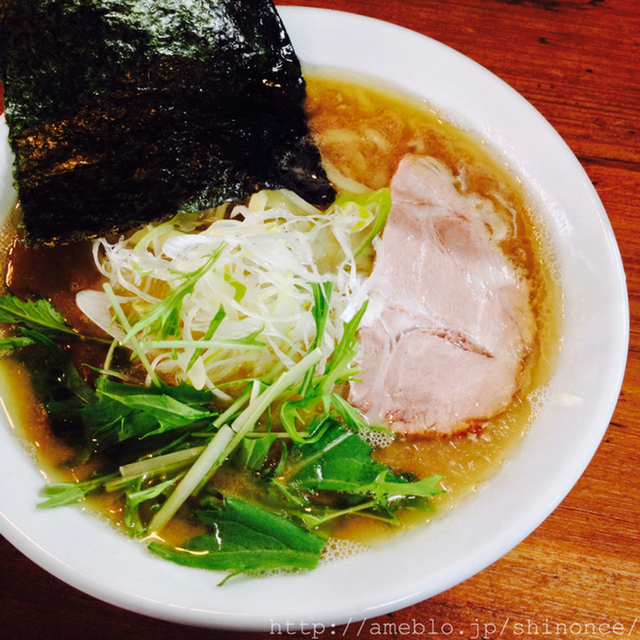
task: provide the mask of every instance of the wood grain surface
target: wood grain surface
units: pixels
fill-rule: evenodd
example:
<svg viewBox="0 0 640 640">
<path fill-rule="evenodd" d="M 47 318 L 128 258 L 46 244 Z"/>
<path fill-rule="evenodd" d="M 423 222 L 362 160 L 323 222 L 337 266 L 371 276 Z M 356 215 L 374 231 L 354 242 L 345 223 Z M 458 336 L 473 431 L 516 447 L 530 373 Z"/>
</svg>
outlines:
<svg viewBox="0 0 640 640">
<path fill-rule="evenodd" d="M 315 632 L 309 628 L 294 637 L 393 638 L 581 638 L 640 638 L 640 0 L 326 0 L 313 2 L 281 2 L 353 12 L 385 20 L 420 32 L 448 45 L 486 67 L 527 98 L 557 130 L 577 156 L 600 195 L 614 229 L 626 269 L 630 303 L 631 331 L 628 367 L 617 408 L 601 446 L 575 488 L 547 520 L 521 544 L 486 570 L 436 597 L 386 616 Z M 290 638 L 291 633 L 241 633 L 193 628 L 157 621 L 104 604 L 51 577 L 0 538 L 0 640 L 65 640 L 252 638 Z"/>
</svg>

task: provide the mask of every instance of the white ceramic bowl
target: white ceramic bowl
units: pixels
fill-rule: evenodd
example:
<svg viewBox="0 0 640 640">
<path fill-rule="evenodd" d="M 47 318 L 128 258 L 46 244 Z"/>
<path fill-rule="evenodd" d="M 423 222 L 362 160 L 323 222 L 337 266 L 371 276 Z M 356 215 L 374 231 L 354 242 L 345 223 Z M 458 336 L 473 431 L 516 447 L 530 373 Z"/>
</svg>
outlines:
<svg viewBox="0 0 640 640">
<path fill-rule="evenodd" d="M 42 476 L 12 436 L 10 422 L 3 417 L 0 432 L 0 531 L 21 551 L 51 573 L 79 589 L 118 606 L 158 618 L 204 626 L 262 630 L 292 629 L 314 624 L 325 627 L 372 617 L 419 602 L 459 583 L 494 562 L 532 532 L 562 500 L 586 468 L 608 425 L 621 388 L 628 343 L 628 302 L 622 264 L 609 221 L 592 184 L 565 143 L 533 107 L 494 75 L 448 47 L 415 33 L 376 20 L 327 10 L 285 7 L 280 10 L 299 56 L 304 63 L 367 74 L 428 101 L 453 121 L 480 134 L 508 162 L 540 204 L 556 250 L 566 307 L 562 348 L 548 404 L 506 464 L 471 497 L 445 517 L 425 527 L 415 529 L 370 552 L 339 562 L 329 563 L 308 574 L 284 575 L 261 579 L 237 578 L 218 588 L 219 575 L 173 565 L 147 554 L 142 546 L 125 538 L 76 508 L 35 511 Z M 6 211 L 14 199 L 4 121 L 0 154 L 0 210 Z"/>
</svg>

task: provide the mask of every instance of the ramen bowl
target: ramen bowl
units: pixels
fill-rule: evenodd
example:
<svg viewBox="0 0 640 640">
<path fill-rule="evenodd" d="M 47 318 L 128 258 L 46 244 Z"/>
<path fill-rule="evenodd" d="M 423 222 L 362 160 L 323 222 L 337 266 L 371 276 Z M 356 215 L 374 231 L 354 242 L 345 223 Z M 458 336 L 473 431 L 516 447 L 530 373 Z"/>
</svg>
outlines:
<svg viewBox="0 0 640 640">
<path fill-rule="evenodd" d="M 0 419 L 0 532 L 19 550 L 54 576 L 97 598 L 132 611 L 175 622 L 208 627 L 253 630 L 294 629 L 313 624 L 326 628 L 387 613 L 436 595 L 479 572 L 508 552 L 540 525 L 577 482 L 598 447 L 616 405 L 625 368 L 629 329 L 624 271 L 610 223 L 593 186 L 574 155 L 551 126 L 525 99 L 488 71 L 453 50 L 422 35 L 376 20 L 334 11 L 284 6 L 279 9 L 300 59 L 307 68 L 320 67 L 370 79 L 390 91 L 398 90 L 425 102 L 457 126 L 475 132 L 520 179 L 542 213 L 563 293 L 563 318 L 561 348 L 545 402 L 521 442 L 495 474 L 454 509 L 426 525 L 411 529 L 365 552 L 324 564 L 311 572 L 233 578 L 220 588 L 220 575 L 171 564 L 147 553 L 146 549 L 80 508 L 36 509 L 43 478 L 27 449 L 21 444 L 9 415 Z M 7 213 L 16 199 L 11 180 L 12 158 L 6 141 L 7 130 L 3 119 L 1 126 L 0 171 L 0 210 Z"/>
</svg>

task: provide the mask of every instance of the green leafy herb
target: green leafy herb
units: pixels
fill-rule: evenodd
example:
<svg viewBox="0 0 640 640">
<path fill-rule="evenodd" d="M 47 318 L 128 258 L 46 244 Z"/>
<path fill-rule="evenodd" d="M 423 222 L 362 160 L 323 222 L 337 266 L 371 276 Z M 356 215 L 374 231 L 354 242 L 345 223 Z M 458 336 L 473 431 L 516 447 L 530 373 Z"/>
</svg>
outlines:
<svg viewBox="0 0 640 640">
<path fill-rule="evenodd" d="M 395 438 L 395 434 L 390 429 L 369 424 L 355 408 L 351 405 L 339 394 L 334 393 L 330 395 L 330 402 L 347 426 L 355 432 L 359 432 L 374 431 L 383 432 Z"/>
<path fill-rule="evenodd" d="M 184 383 L 173 387 L 168 385 L 145 387 L 118 382 L 105 378 L 99 378 L 96 387 L 97 401 L 83 408 L 81 416 L 89 435 L 100 448 L 133 438 L 142 439 L 204 421 L 211 421 L 217 414 L 210 409 L 213 395 L 208 391 L 198 391 Z"/>
<path fill-rule="evenodd" d="M 57 364 L 59 371 L 58 379 L 60 383 L 67 387 L 76 397 L 86 403 L 90 403 L 96 401 L 96 393 L 91 387 L 82 377 L 73 363 L 71 358 L 58 344 L 48 337 L 40 332 L 22 328 L 24 335 L 30 339 L 34 344 L 38 344 L 48 355 L 51 359 L 53 363 Z"/>
<path fill-rule="evenodd" d="M 197 283 L 211 268 L 215 263 L 226 246 L 222 243 L 209 257 L 201 267 L 187 274 L 177 274 L 178 277 L 184 278 L 184 282 L 170 292 L 165 299 L 155 304 L 144 315 L 128 332 L 124 340 L 126 342 L 144 329 L 148 334 L 155 334 L 160 338 L 179 335 L 180 311 L 183 299 L 188 295 L 192 294 Z"/>
<path fill-rule="evenodd" d="M 231 572 L 235 575 L 242 573 L 280 569 L 312 569 L 316 567 L 325 544 L 325 539 L 302 529 L 286 518 L 269 512 L 232 497 L 226 497 L 224 508 L 201 510 L 196 514 L 198 519 L 212 528 L 213 533 L 200 535 L 192 538 L 179 549 L 155 542 L 150 544 L 149 550 L 166 559 L 186 566 Z"/>
<path fill-rule="evenodd" d="M 111 479 L 116 478 L 115 474 L 105 476 L 101 476 L 97 478 L 82 482 L 70 483 L 57 483 L 46 485 L 40 493 L 40 497 L 47 498 L 47 500 L 38 504 L 37 508 L 48 508 L 69 505 L 82 501 L 90 494 L 100 488 Z"/>
<path fill-rule="evenodd" d="M 95 450 L 109 456 L 118 473 L 109 473 L 80 483 L 57 483 L 44 488 L 40 508 L 74 504 L 101 490 L 123 492 L 125 525 L 131 535 L 140 536 L 161 530 L 187 500 L 195 509 L 196 518 L 211 531 L 194 537 L 178 548 L 155 542 L 150 545 L 151 552 L 179 564 L 238 573 L 276 569 L 308 569 L 316 566 L 333 520 L 353 513 L 397 524 L 400 507 L 424 507 L 433 496 L 443 492 L 438 475 L 422 479 L 396 473 L 373 457 L 373 448 L 358 435 L 374 428 L 336 390 L 336 383 L 350 379 L 359 371 L 351 366 L 358 347 L 356 333 L 367 304 L 343 327 L 342 335 L 322 372 L 315 371 L 324 354 L 323 343 L 332 286 L 313 285 L 316 335 L 309 352 L 289 370 L 272 370 L 263 377 L 247 379 L 245 389 L 222 414 L 215 409 L 213 392 L 196 389 L 185 383 L 169 386 L 156 378 L 150 386 L 139 386 L 112 378 L 108 369 L 90 386 L 80 375 L 66 351 L 55 340 L 62 335 L 48 305 L 21 306 L 10 300 L 4 307 L 23 311 L 11 315 L 22 335 L 13 339 L 16 347 L 27 346 L 43 362 L 46 373 L 41 382 L 43 400 L 50 414 L 80 426 Z M 215 254 L 176 289 L 176 295 L 157 304 L 131 328 L 121 307 L 114 306 L 135 350 L 141 345 L 134 334 L 151 330 L 170 337 L 175 328 L 174 311 L 215 258 Z M 233 496 L 225 496 L 224 504 L 211 506 L 209 481 L 224 463 L 241 465 L 247 482 L 254 483 L 262 508 Z M 226 313 L 221 305 L 210 324 L 204 341 L 192 341 L 196 352 L 215 342 L 215 332 Z M 282 431 L 273 431 L 272 418 L 279 415 Z M 249 344 L 256 335 L 243 339 Z M 165 337 L 157 343 L 171 343 Z"/>
<path fill-rule="evenodd" d="M 210 341 L 226 315 L 225 309 L 221 304 L 217 312 L 214 316 L 210 323 L 206 333 L 203 338 L 204 341 Z M 205 349 L 201 345 L 195 349 L 187 368 L 187 372 L 192 368 Z"/>
<path fill-rule="evenodd" d="M 330 392 L 333 387 L 338 381 L 350 378 L 355 372 L 349 369 L 350 365 L 358 350 L 358 346 L 356 334 L 363 316 L 368 305 L 368 300 L 362 306 L 350 321 L 344 324 L 343 333 L 342 337 L 335 348 L 332 356 L 324 372 L 323 379 L 319 387 L 320 393 L 325 394 Z"/>
<path fill-rule="evenodd" d="M 31 345 L 35 344 L 33 340 L 25 336 L 16 336 L 0 339 L 0 349 L 19 350 Z"/>
<path fill-rule="evenodd" d="M 313 315 L 316 328 L 316 332 L 312 348 L 313 349 L 320 347 L 323 341 L 330 307 L 329 303 L 331 298 L 333 283 L 329 281 L 322 284 L 311 283 L 314 296 L 314 300 Z M 300 392 L 303 396 L 307 394 L 310 388 L 315 371 L 315 366 L 306 373 Z"/>
<path fill-rule="evenodd" d="M 28 299 L 23 301 L 10 292 L 0 297 L 0 323 L 18 324 L 41 332 L 45 331 L 62 332 L 76 335 L 74 329 L 67 324 L 63 317 L 53 306 L 49 301 L 43 298 L 35 300 Z"/>
<path fill-rule="evenodd" d="M 296 445 L 297 455 L 291 456 L 288 468 L 283 471 L 283 481 L 297 490 L 309 492 L 322 491 L 334 491 L 355 494 L 374 494 L 380 508 L 388 509 L 390 500 L 408 496 L 431 497 L 444 492 L 436 485 L 442 480 L 442 476 L 434 476 L 412 483 L 405 477 L 393 474 L 389 468 L 372 457 L 373 448 L 355 433 L 336 423 L 319 440 Z"/>
<path fill-rule="evenodd" d="M 245 438 L 242 442 L 242 450 L 241 461 L 248 470 L 254 472 L 260 471 L 263 466 L 273 444 L 278 437 L 277 433 L 266 434 L 261 437 L 251 438 Z"/>
<path fill-rule="evenodd" d="M 145 531 L 145 527 L 141 520 L 139 512 L 139 508 L 142 504 L 159 496 L 166 492 L 176 481 L 178 477 L 175 477 L 143 489 L 141 488 L 142 478 L 139 478 L 136 483 L 125 491 L 126 496 L 125 500 L 124 519 L 125 525 L 133 535 L 142 535 Z"/>
</svg>

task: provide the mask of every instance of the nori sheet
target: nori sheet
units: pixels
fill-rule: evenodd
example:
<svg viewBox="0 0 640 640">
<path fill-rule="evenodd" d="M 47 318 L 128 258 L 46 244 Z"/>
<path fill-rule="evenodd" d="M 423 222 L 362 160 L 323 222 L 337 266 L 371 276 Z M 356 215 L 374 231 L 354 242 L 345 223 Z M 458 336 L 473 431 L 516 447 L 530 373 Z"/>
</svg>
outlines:
<svg viewBox="0 0 640 640">
<path fill-rule="evenodd" d="M 310 134 L 304 110 L 306 89 L 298 58 L 271 0 L 0 0 L 0 76 L 5 86 L 5 105 L 11 145 L 16 157 L 15 173 L 27 242 L 44 243 L 90 237 L 120 231 L 182 211 L 195 211 L 246 197 L 259 189 L 289 188 L 316 206 L 330 203 L 336 195 L 321 166 L 320 154 Z"/>
</svg>

